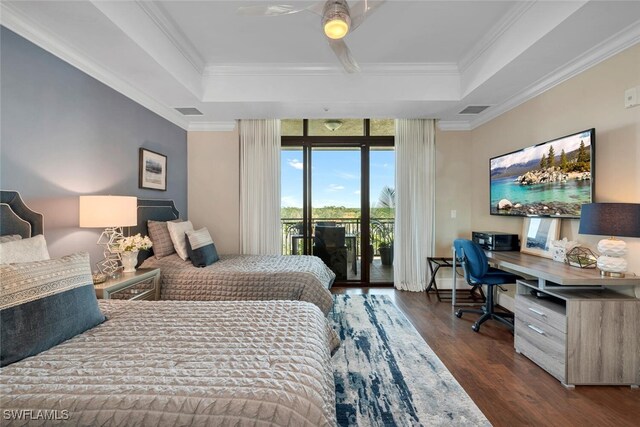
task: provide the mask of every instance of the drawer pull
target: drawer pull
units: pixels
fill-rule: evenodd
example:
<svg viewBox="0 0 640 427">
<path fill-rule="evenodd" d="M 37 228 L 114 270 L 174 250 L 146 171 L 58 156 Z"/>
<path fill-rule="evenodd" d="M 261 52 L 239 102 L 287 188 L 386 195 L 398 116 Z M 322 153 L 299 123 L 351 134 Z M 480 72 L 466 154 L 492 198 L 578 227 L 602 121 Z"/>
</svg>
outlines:
<svg viewBox="0 0 640 427">
<path fill-rule="evenodd" d="M 529 310 L 536 314 L 540 316 L 544 317 L 547 315 L 543 312 L 538 310 L 531 307 L 528 307 Z"/>
<path fill-rule="evenodd" d="M 529 324 L 526 326 L 539 334 L 543 335 L 545 334 L 544 330 L 541 329 L 533 325 Z"/>
</svg>

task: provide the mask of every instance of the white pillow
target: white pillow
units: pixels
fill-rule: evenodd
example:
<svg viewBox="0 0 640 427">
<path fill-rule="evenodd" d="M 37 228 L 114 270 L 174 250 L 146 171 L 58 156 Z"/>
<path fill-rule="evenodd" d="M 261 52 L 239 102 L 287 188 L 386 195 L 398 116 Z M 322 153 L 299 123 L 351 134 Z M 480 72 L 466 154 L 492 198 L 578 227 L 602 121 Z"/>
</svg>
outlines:
<svg viewBox="0 0 640 427">
<path fill-rule="evenodd" d="M 47 248 L 46 241 L 43 235 L 38 235 L 34 237 L 2 243 L 0 243 L 0 263 L 3 264 L 29 262 L 49 260 L 50 258 Z"/>
<path fill-rule="evenodd" d="M 23 236 L 19 235 L 3 235 L 5 236 L 0 236 L 0 243 L 4 243 L 12 241 L 21 240 Z"/>
<path fill-rule="evenodd" d="M 176 251 L 179 257 L 184 260 L 188 259 L 186 236 L 186 231 L 194 231 L 192 223 L 189 221 L 185 221 L 183 222 L 167 222 L 167 227 L 172 241 Z"/>
</svg>

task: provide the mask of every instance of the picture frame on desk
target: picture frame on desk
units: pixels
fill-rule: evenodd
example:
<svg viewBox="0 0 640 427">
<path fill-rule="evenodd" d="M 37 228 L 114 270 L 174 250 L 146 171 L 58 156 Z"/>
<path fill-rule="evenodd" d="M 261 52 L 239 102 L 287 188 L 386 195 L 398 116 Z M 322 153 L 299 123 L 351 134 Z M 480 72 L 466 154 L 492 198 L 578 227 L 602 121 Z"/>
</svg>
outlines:
<svg viewBox="0 0 640 427">
<path fill-rule="evenodd" d="M 560 218 L 530 217 L 524 218 L 520 251 L 521 252 L 552 259 L 552 253 L 551 242 L 559 238 L 561 222 Z"/>
</svg>

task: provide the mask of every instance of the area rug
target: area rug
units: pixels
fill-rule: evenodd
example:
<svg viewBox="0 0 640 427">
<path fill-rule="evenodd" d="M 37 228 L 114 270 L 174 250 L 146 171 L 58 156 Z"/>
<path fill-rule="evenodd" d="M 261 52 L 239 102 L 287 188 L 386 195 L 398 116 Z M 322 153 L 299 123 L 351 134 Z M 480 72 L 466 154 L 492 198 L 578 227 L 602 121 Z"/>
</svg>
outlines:
<svg viewBox="0 0 640 427">
<path fill-rule="evenodd" d="M 335 295 L 334 308 L 329 316 L 342 341 L 341 346 L 333 358 L 336 393 L 336 406 L 338 426 L 489 426 L 490 423 L 407 319 L 388 297 L 379 295 Z"/>
</svg>

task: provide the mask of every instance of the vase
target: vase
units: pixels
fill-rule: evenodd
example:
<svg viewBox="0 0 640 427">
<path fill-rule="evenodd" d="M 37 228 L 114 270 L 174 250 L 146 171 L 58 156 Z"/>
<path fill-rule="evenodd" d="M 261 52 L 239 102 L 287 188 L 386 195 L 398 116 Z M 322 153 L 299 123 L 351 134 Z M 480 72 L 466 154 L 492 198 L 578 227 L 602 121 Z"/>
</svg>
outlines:
<svg viewBox="0 0 640 427">
<path fill-rule="evenodd" d="M 138 260 L 138 250 L 134 251 L 127 251 L 121 252 L 121 261 L 124 268 L 122 272 L 126 273 L 136 272 L 136 267 Z"/>
</svg>

